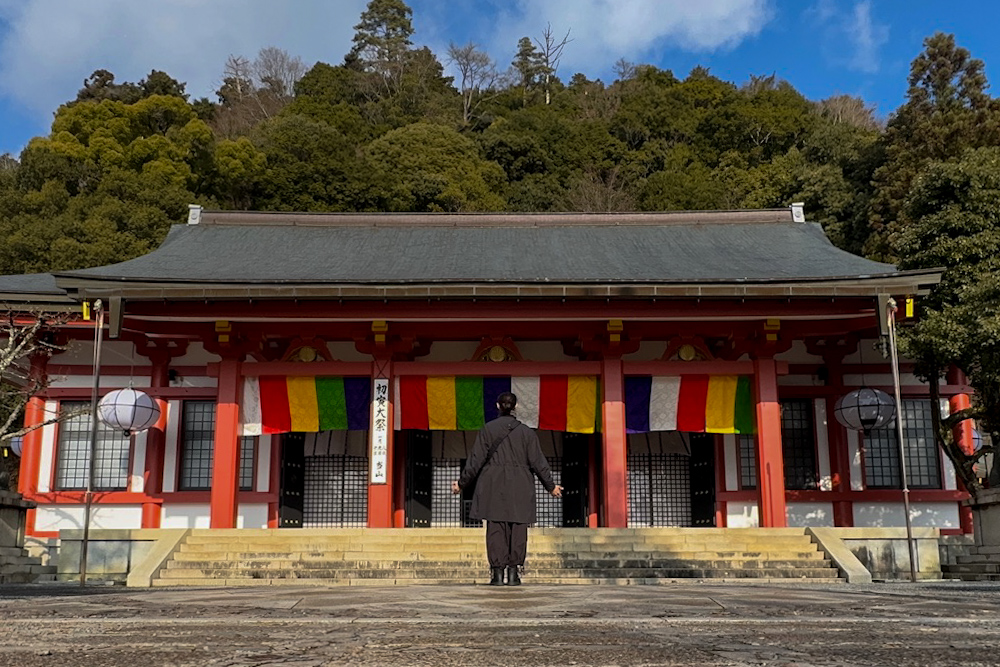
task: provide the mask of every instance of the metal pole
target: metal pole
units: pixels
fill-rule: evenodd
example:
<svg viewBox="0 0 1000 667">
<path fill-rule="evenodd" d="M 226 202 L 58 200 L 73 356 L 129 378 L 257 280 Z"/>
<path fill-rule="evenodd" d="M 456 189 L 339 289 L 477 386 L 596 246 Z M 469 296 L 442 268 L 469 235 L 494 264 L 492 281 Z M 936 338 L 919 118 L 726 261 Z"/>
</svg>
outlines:
<svg viewBox="0 0 1000 667">
<path fill-rule="evenodd" d="M 915 583 L 917 579 L 916 545 L 913 539 L 907 476 L 906 455 L 906 450 L 904 442 L 904 431 L 902 421 L 903 415 L 898 364 L 898 359 L 896 347 L 895 316 L 897 309 L 895 299 L 889 298 L 886 307 L 886 314 L 888 326 L 891 362 L 897 411 L 896 418 L 896 424 L 899 449 L 901 478 L 909 555 L 911 581 Z"/>
<path fill-rule="evenodd" d="M 87 475 L 83 537 L 81 544 L 80 565 L 80 585 L 85 586 L 86 582 L 89 535 L 92 499 L 94 484 L 98 428 L 98 399 L 100 379 L 101 354 L 104 316 L 102 300 L 98 300 L 93 304 L 96 315 L 95 336 L 94 340 L 93 383 L 91 401 L 91 430 L 89 446 L 89 461 Z"/>
</svg>

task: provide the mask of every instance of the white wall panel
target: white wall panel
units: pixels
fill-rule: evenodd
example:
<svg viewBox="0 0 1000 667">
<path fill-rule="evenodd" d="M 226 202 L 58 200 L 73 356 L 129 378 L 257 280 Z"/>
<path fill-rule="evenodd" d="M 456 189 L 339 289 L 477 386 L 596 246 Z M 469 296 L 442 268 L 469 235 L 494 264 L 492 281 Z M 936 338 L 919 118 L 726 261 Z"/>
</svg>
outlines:
<svg viewBox="0 0 1000 667">
<path fill-rule="evenodd" d="M 905 527 L 904 503 L 862 503 L 856 502 L 853 506 L 854 523 L 855 527 Z M 911 522 L 914 527 L 960 528 L 959 506 L 957 502 L 911 503 Z"/>
<path fill-rule="evenodd" d="M 71 529 L 83 529 L 85 505 L 50 504 L 37 506 L 35 518 L 35 531 L 55 531 Z M 91 510 L 91 529 L 141 529 L 142 513 L 142 505 L 124 505 L 106 506 L 94 505 Z"/>
</svg>

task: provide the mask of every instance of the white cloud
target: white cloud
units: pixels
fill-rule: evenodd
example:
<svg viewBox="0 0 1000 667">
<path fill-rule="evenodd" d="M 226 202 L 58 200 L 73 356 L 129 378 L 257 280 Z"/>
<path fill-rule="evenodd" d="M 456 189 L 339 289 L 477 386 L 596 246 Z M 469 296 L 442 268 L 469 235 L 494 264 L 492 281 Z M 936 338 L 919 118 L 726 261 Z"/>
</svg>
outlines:
<svg viewBox="0 0 1000 667">
<path fill-rule="evenodd" d="M 214 95 L 227 55 L 236 54 L 252 57 L 264 46 L 277 46 L 300 58 L 310 67 L 317 60 L 338 64 L 349 48 L 354 27 L 368 0 L 302 0 L 292 3 L 270 0 L 51 0 L 0 0 L 0 25 L 6 29 L 0 38 L 0 94 L 39 114 L 49 115 L 58 105 L 75 97 L 85 78 L 98 68 L 114 72 L 117 81 L 137 81 L 156 68 L 185 83 L 192 98 Z"/>
<path fill-rule="evenodd" d="M 117 81 L 138 81 L 157 68 L 186 83 L 191 98 L 214 97 L 227 55 L 236 54 L 252 57 L 264 46 L 277 46 L 302 59 L 308 67 L 318 60 L 336 65 L 349 49 L 354 28 L 368 0 L 73 0 L 0 0 L 0 95 L 8 106 L 36 115 L 46 126 L 55 108 L 74 97 L 92 71 L 104 68 L 114 73 Z M 409 0 L 414 10 L 415 44 L 428 43 L 442 60 L 446 59 L 447 41 L 482 43 L 503 67 L 510 62 L 520 36 L 539 37 L 548 23 L 560 39 L 570 29 L 572 42 L 566 47 L 559 72 L 564 76 L 579 70 L 591 76 L 606 76 L 617 59 L 652 62 L 658 52 L 671 48 L 705 52 L 729 48 L 759 33 L 773 14 L 769 0 L 446 0 Z"/>
<path fill-rule="evenodd" d="M 865 0 L 856 4 L 850 24 L 850 32 L 854 46 L 854 54 L 852 60 L 852 65 L 854 69 L 867 73 L 876 73 L 879 69 L 879 48 L 888 41 L 888 27 L 877 24 L 872 20 L 870 0 Z"/>
<path fill-rule="evenodd" d="M 819 0 L 805 14 L 820 31 L 824 55 L 831 64 L 867 74 L 876 74 L 880 68 L 880 48 L 889 41 L 889 27 L 876 22 L 872 15 L 871 0 L 861 0 L 848 9 L 829 0 Z"/>
<path fill-rule="evenodd" d="M 562 74 L 579 71 L 591 76 L 605 74 L 619 58 L 640 62 L 659 51 L 670 48 L 696 52 L 709 52 L 731 48 L 759 33 L 773 15 L 769 0 L 581 0 L 493 0 L 500 12 L 491 53 L 514 52 L 518 39 L 525 35 L 537 40 L 547 25 L 551 25 L 553 33 L 560 40 L 569 29 L 572 41 L 565 49 L 560 68 Z"/>
</svg>

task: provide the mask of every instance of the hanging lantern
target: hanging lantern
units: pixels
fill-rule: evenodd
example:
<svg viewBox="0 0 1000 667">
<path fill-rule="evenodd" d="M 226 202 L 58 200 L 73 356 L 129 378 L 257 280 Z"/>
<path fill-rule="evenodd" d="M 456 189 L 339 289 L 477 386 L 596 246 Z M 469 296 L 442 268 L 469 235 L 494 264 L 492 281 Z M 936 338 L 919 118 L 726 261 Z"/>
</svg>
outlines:
<svg viewBox="0 0 1000 667">
<path fill-rule="evenodd" d="M 880 390 L 867 387 L 861 387 L 846 394 L 837 401 L 834 411 L 837 421 L 846 428 L 868 432 L 886 425 L 891 421 L 895 414 L 895 405 L 893 399 L 886 393 Z"/>
<path fill-rule="evenodd" d="M 127 437 L 133 432 L 147 430 L 159 419 L 160 410 L 156 401 L 148 395 L 142 392 L 130 388 L 108 392 L 100 401 L 98 407 L 98 412 L 100 420 L 117 430 L 122 430 Z"/>
</svg>

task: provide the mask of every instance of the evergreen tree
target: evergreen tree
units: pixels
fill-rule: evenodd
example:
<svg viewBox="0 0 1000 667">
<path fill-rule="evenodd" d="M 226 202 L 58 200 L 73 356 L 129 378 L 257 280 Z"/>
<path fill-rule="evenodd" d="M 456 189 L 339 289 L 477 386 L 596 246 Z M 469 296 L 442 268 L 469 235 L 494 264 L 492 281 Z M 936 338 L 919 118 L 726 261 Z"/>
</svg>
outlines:
<svg viewBox="0 0 1000 667">
<path fill-rule="evenodd" d="M 957 158 L 967 149 L 1000 144 L 1000 116 L 996 101 L 986 93 L 988 86 L 982 61 L 971 57 L 969 51 L 956 45 L 953 34 L 937 33 L 924 41 L 925 49 L 912 63 L 906 102 L 888 123 L 887 130 L 878 147 L 880 165 L 874 170 L 872 199 L 868 219 L 870 236 L 865 246 L 866 254 L 885 259 L 894 259 L 890 236 L 911 223 L 904 205 L 917 174 L 932 161 L 944 161 Z"/>
<path fill-rule="evenodd" d="M 345 58 L 345 62 L 352 68 L 374 75 L 378 93 L 382 95 L 393 95 L 399 90 L 412 46 L 412 9 L 402 0 L 370 0 L 355 29 L 352 48 Z"/>
</svg>

